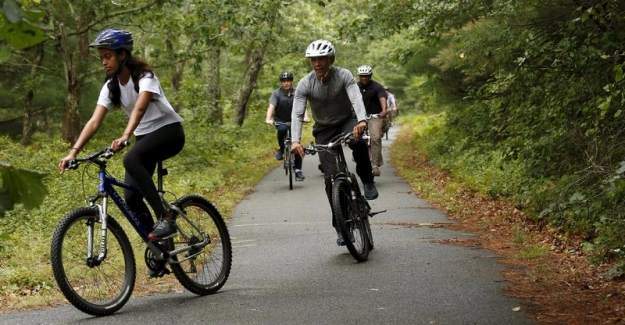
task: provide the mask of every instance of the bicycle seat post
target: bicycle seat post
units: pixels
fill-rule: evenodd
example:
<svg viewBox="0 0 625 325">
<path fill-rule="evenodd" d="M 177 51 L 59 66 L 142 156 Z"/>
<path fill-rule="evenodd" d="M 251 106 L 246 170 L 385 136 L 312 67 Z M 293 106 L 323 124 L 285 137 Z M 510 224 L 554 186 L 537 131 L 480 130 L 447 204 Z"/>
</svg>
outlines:
<svg viewBox="0 0 625 325">
<path fill-rule="evenodd" d="M 163 168 L 163 166 L 162 161 L 158 161 L 157 166 L 157 189 L 159 193 L 163 193 L 163 176 L 168 175 L 168 172 L 166 168 Z"/>
</svg>

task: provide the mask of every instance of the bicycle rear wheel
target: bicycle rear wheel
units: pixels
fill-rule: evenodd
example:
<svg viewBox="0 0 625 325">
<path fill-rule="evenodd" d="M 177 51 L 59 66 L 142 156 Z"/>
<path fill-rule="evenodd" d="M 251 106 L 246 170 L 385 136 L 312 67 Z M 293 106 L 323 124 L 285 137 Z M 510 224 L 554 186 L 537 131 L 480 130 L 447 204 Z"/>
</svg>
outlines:
<svg viewBox="0 0 625 325">
<path fill-rule="evenodd" d="M 94 247 L 93 252 L 97 257 L 100 243 L 100 223 L 98 209 L 94 207 L 75 210 L 63 218 L 57 226 L 53 235 L 51 246 L 51 262 L 54 276 L 61 291 L 70 303 L 83 312 L 97 316 L 109 315 L 120 309 L 128 300 L 134 287 L 136 273 L 134 256 L 129 240 L 117 222 L 109 217 L 107 221 L 108 236 L 106 257 L 99 264 L 87 259 L 87 250 L 89 239 Z"/>
<path fill-rule="evenodd" d="M 174 204 L 184 211 L 188 219 L 200 230 L 201 234 L 186 220 L 182 216 L 177 219 L 179 233 L 173 238 L 175 249 L 203 242 L 204 236 L 208 236 L 209 242 L 206 246 L 180 254 L 173 258 L 182 262 L 171 265 L 174 275 L 185 288 L 198 295 L 205 295 L 215 293 L 224 285 L 228 278 L 231 269 L 232 251 L 229 233 L 221 216 L 215 207 L 204 198 L 196 195 L 190 195 L 177 200 Z"/>
<path fill-rule="evenodd" d="M 332 208 L 336 219 L 336 223 L 344 239 L 349 252 L 358 262 L 367 261 L 370 247 L 367 237 L 367 231 L 362 219 L 359 214 L 358 208 L 353 205 L 351 191 L 351 185 L 344 179 L 339 178 L 335 180 L 332 191 Z"/>
</svg>

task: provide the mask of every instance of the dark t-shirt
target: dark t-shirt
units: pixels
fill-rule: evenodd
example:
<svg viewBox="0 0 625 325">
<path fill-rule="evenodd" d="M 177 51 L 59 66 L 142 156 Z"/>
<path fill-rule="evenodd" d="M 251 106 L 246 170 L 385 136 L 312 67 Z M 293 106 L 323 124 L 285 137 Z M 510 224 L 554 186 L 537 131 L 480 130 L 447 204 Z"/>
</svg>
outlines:
<svg viewBox="0 0 625 325">
<path fill-rule="evenodd" d="M 283 122 L 291 122 L 291 115 L 292 111 L 294 90 L 292 89 L 284 91 L 281 87 L 273 92 L 270 98 L 270 104 L 274 106 L 275 110 L 274 117 L 276 121 Z"/>
<path fill-rule="evenodd" d="M 371 79 L 367 86 L 363 86 L 359 81 L 358 84 L 363 100 L 367 114 L 378 114 L 382 112 L 382 109 L 379 98 L 385 98 L 386 100 L 387 95 L 382 85 Z"/>
</svg>

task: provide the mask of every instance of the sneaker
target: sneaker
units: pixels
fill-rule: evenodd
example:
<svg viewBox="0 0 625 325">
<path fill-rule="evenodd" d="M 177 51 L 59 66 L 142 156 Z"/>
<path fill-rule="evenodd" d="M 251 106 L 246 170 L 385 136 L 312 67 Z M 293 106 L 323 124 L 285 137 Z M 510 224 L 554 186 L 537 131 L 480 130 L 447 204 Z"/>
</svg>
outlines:
<svg viewBox="0 0 625 325">
<path fill-rule="evenodd" d="M 278 160 L 283 160 L 283 153 L 280 149 L 280 151 L 277 151 L 275 154 L 275 159 Z"/>
<path fill-rule="evenodd" d="M 295 180 L 298 181 L 304 181 L 305 177 L 302 171 L 300 170 L 295 170 Z"/>
<path fill-rule="evenodd" d="M 374 166 L 372 169 L 372 175 L 375 176 L 380 176 L 381 172 L 380 171 L 380 167 L 378 166 Z"/>
<path fill-rule="evenodd" d="M 378 196 L 378 192 L 376 188 L 374 183 L 373 182 L 371 183 L 365 183 L 364 186 L 364 195 L 367 200 L 375 200 Z"/>
<path fill-rule="evenodd" d="M 161 240 L 166 238 L 176 233 L 177 229 L 175 221 L 172 217 L 172 219 L 162 218 L 154 227 L 153 231 L 148 235 L 148 240 L 152 241 Z"/>
</svg>

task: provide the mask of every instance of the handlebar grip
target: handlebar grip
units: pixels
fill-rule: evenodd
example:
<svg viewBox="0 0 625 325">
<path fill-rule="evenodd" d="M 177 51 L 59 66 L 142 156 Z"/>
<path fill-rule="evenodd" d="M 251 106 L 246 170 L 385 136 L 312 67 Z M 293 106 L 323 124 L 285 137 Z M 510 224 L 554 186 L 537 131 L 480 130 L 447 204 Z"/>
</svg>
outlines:
<svg viewBox="0 0 625 325">
<path fill-rule="evenodd" d="M 66 169 L 70 169 L 73 170 L 77 169 L 79 164 L 78 163 L 76 160 L 71 160 L 67 163 L 66 168 Z"/>
</svg>

